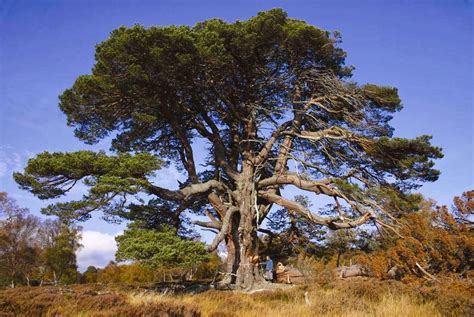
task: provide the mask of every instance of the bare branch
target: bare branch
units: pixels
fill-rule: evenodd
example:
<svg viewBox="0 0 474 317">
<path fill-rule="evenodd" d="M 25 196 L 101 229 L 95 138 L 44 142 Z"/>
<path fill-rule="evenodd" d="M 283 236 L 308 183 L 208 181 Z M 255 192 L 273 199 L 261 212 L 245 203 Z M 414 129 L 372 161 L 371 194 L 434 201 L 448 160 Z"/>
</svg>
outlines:
<svg viewBox="0 0 474 317">
<path fill-rule="evenodd" d="M 309 220 L 317 224 L 323 225 L 335 230 L 338 229 L 344 229 L 353 228 L 361 225 L 365 223 L 370 219 L 375 217 L 373 213 L 368 212 L 358 218 L 351 221 L 341 221 L 340 218 L 335 218 L 323 217 L 313 214 L 309 209 L 298 203 L 284 198 L 278 195 L 274 194 L 270 192 L 260 191 L 259 194 L 260 196 L 289 210 L 297 212 Z"/>
<path fill-rule="evenodd" d="M 284 130 L 288 127 L 291 122 L 292 121 L 287 121 L 281 125 L 273 132 L 271 137 L 270 138 L 265 144 L 256 157 L 255 156 L 254 163 L 255 165 L 259 165 L 263 163 L 266 159 L 271 150 L 271 149 L 276 141 L 281 135 Z"/>
<path fill-rule="evenodd" d="M 216 180 L 210 180 L 204 183 L 192 184 L 180 190 L 170 190 L 157 186 L 150 184 L 148 185 L 147 189 L 150 193 L 158 196 L 162 198 L 174 201 L 178 201 L 185 200 L 189 197 L 193 195 L 206 193 L 212 189 L 220 190 L 226 192 L 226 187 L 223 183 Z"/>
<path fill-rule="evenodd" d="M 215 250 L 224 238 L 228 231 L 231 220 L 233 214 L 239 210 L 237 207 L 233 206 L 233 207 L 229 208 L 222 222 L 222 225 L 219 232 L 215 237 L 211 244 L 207 248 L 207 250 L 211 252 Z"/>
<path fill-rule="evenodd" d="M 193 125 L 193 126 L 200 134 L 211 142 L 214 146 L 215 161 L 219 166 L 223 168 L 226 174 L 234 180 L 238 178 L 238 174 L 236 170 L 227 162 L 229 162 L 227 153 L 226 148 L 219 135 L 218 130 L 216 126 L 211 127 L 212 133 L 200 122 L 196 120 Z"/>
<path fill-rule="evenodd" d="M 274 176 L 258 181 L 258 188 L 263 188 L 269 186 L 276 185 L 280 185 L 291 184 L 301 189 L 306 190 L 313 192 L 317 194 L 325 194 L 333 197 L 335 193 L 327 186 L 333 182 L 329 179 L 318 181 L 314 181 L 302 179 L 302 178 L 295 174 L 285 174 Z"/>
<path fill-rule="evenodd" d="M 215 229 L 219 230 L 223 227 L 222 226 L 220 223 L 214 222 L 207 222 L 196 220 L 194 220 L 190 223 L 198 225 L 202 227 Z"/>
</svg>

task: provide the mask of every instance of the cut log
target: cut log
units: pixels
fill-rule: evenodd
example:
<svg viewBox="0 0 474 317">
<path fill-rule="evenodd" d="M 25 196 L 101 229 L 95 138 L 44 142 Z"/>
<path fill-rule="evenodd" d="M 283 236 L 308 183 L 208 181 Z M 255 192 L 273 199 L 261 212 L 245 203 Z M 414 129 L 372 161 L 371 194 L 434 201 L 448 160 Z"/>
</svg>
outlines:
<svg viewBox="0 0 474 317">
<path fill-rule="evenodd" d="M 298 269 L 291 266 L 285 266 L 280 262 L 279 262 L 276 267 L 276 275 L 277 283 L 294 284 L 301 284 L 305 283 L 305 277 L 303 273 L 299 270 Z"/>
<path fill-rule="evenodd" d="M 349 266 L 343 266 L 339 267 L 336 269 L 336 273 L 339 278 L 345 278 L 363 276 L 368 276 L 368 270 L 364 266 L 357 264 Z"/>
</svg>

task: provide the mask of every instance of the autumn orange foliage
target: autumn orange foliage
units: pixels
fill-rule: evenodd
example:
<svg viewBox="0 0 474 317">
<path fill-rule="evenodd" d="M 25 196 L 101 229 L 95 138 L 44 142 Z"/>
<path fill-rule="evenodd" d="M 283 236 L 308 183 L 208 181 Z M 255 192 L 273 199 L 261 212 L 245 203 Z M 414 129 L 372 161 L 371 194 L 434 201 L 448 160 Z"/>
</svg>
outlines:
<svg viewBox="0 0 474 317">
<path fill-rule="evenodd" d="M 382 237 L 380 250 L 369 253 L 360 253 L 354 257 L 354 261 L 367 266 L 374 277 L 386 278 L 388 270 L 395 265 L 407 279 L 426 277 L 423 269 L 430 274 L 454 274 L 465 277 L 472 273 L 471 268 L 474 244 L 474 238 L 472 226 L 468 221 L 467 214 L 472 213 L 472 201 L 474 190 L 463 194 L 462 198 L 455 198 L 455 208 L 450 212 L 446 206 L 439 207 L 432 201 L 426 201 L 422 202 L 420 210 L 416 212 L 404 214 L 399 220 L 399 236 L 387 234 Z M 457 206 L 464 209 L 461 213 Z"/>
</svg>

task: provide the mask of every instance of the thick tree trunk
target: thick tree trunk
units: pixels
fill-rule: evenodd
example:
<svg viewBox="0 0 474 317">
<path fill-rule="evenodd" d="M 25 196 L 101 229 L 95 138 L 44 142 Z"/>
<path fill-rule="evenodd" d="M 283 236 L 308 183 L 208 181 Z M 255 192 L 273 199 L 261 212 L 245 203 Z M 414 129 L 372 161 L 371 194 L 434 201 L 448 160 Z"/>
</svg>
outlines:
<svg viewBox="0 0 474 317">
<path fill-rule="evenodd" d="M 223 282 L 226 283 L 235 284 L 236 282 L 237 271 L 239 267 L 240 259 L 240 245 L 238 229 L 239 223 L 239 218 L 236 214 L 232 219 L 230 228 L 229 232 L 226 236 L 225 241 L 227 250 L 226 269 L 226 273 L 230 274 L 226 275 Z"/>
<path fill-rule="evenodd" d="M 255 261 L 258 256 L 258 242 L 256 232 L 253 227 L 251 223 L 249 223 L 248 217 L 242 217 L 243 221 L 241 220 L 242 227 L 241 238 L 240 259 L 241 259 L 238 271 L 237 272 L 237 285 L 242 288 L 252 288 L 257 276 L 254 274 L 257 273 L 258 275 L 258 267 L 256 261 Z"/>
<path fill-rule="evenodd" d="M 244 180 L 240 185 L 240 198 L 241 198 L 239 210 L 240 216 L 239 229 L 238 227 L 240 250 L 240 263 L 237 272 L 237 287 L 244 289 L 251 289 L 254 285 L 255 282 L 260 282 L 262 278 L 259 273 L 258 266 L 258 247 L 257 226 L 255 213 L 254 196 L 253 170 L 252 166 L 246 165 L 243 169 Z"/>
<path fill-rule="evenodd" d="M 234 284 L 238 287 L 244 289 L 250 289 L 257 282 L 264 281 L 259 271 L 258 262 L 258 240 L 255 227 L 252 227 L 247 230 L 243 229 L 237 237 L 237 241 L 229 238 L 226 241 L 228 254 L 226 262 L 226 272 L 231 274 L 226 275 L 222 283 L 227 284 Z M 235 230 L 239 229 L 236 225 Z"/>
<path fill-rule="evenodd" d="M 246 206 L 248 206 L 244 211 L 241 216 L 239 227 L 240 258 L 239 268 L 237 271 L 237 287 L 248 289 L 252 288 L 255 282 L 261 282 L 263 279 L 259 272 L 258 265 L 258 247 L 257 226 L 251 204 Z"/>
</svg>

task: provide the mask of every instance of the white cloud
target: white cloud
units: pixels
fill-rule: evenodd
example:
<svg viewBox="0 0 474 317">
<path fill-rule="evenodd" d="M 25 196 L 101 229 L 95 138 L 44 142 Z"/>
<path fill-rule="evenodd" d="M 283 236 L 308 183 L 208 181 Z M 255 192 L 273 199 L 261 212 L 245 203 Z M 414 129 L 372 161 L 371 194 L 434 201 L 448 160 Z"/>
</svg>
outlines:
<svg viewBox="0 0 474 317">
<path fill-rule="evenodd" d="M 177 189 L 178 187 L 178 180 L 181 181 L 185 181 L 186 177 L 178 171 L 175 165 L 171 163 L 169 167 L 167 167 L 163 168 L 157 171 L 155 176 L 153 179 L 156 185 L 166 188 L 171 189 Z"/>
<path fill-rule="evenodd" d="M 77 260 L 80 272 L 84 271 L 88 266 L 103 267 L 109 262 L 115 258 L 115 253 L 117 249 L 115 238 L 116 236 L 121 234 L 123 232 L 119 232 L 115 234 L 109 234 L 96 231 L 83 231 L 82 236 L 81 243 L 83 246 L 77 253 Z"/>
</svg>

